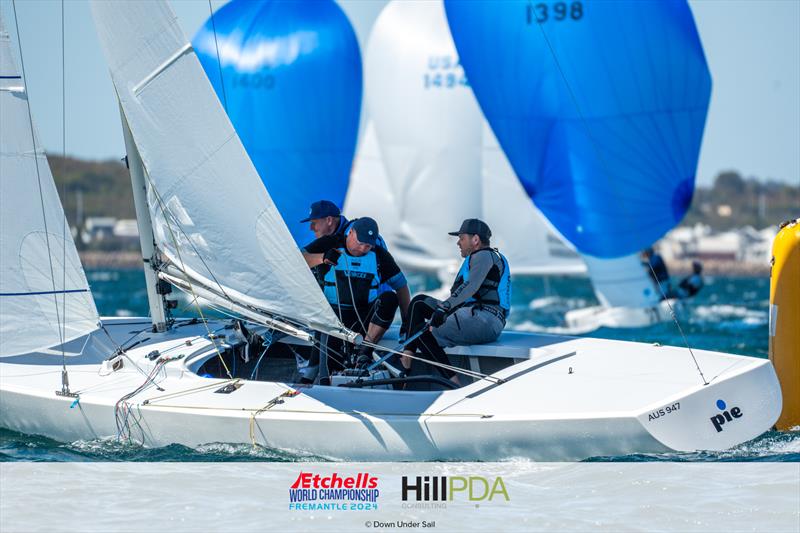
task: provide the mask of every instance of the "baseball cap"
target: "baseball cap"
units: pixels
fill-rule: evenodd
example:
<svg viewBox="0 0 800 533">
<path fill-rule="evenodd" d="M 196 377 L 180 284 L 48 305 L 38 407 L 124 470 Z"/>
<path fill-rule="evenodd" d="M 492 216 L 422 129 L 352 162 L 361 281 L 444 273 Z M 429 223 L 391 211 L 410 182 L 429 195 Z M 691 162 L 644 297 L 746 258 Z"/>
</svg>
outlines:
<svg viewBox="0 0 800 533">
<path fill-rule="evenodd" d="M 368 217 L 364 217 L 354 220 L 351 227 L 356 233 L 356 237 L 359 242 L 375 246 L 379 233 L 377 222 L 373 219 Z"/>
<path fill-rule="evenodd" d="M 492 234 L 488 225 L 484 222 L 478 219 L 467 219 L 463 221 L 459 230 L 454 232 L 450 232 L 447 234 L 454 236 L 458 236 L 461 234 L 473 234 L 477 235 L 483 239 L 490 239 Z"/>
<path fill-rule="evenodd" d="M 308 217 L 300 221 L 300 223 L 308 222 L 313 219 L 318 219 L 330 216 L 340 216 L 340 210 L 333 202 L 326 200 L 321 200 L 311 204 L 309 215 Z"/>
</svg>

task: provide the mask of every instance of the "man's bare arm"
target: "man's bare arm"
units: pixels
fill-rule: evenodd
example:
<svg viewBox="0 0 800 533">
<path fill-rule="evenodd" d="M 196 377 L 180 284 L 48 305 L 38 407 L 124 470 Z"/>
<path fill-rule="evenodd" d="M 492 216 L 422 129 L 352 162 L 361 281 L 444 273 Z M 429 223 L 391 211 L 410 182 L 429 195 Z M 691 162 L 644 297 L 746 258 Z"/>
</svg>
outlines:
<svg viewBox="0 0 800 533">
<path fill-rule="evenodd" d="M 313 254 L 311 253 L 303 252 L 303 257 L 305 260 L 309 267 L 314 267 L 319 265 L 323 263 L 324 254 L 320 253 Z"/>
</svg>

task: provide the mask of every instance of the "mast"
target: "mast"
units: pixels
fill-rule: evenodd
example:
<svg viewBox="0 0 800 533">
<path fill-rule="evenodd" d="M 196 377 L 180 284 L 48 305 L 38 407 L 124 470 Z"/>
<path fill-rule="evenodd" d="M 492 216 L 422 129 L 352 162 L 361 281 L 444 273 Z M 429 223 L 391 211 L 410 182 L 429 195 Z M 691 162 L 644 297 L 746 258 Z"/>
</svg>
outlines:
<svg viewBox="0 0 800 533">
<path fill-rule="evenodd" d="M 140 242 L 143 260 L 147 294 L 154 332 L 165 332 L 168 327 L 163 295 L 159 293 L 159 281 L 155 270 L 156 249 L 151 219 L 146 196 L 146 186 L 142 161 L 129 128 L 124 112 L 120 106 L 120 111 L 123 133 L 126 147 L 128 167 L 131 179 Z"/>
</svg>

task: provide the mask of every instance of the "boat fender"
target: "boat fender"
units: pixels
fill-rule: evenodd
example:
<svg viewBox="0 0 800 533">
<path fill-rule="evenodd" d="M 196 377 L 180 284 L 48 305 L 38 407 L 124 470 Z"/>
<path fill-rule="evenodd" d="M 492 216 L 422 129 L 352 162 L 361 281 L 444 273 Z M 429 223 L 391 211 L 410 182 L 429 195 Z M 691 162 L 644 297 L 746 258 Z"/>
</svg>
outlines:
<svg viewBox="0 0 800 533">
<path fill-rule="evenodd" d="M 800 218 L 783 223 L 773 243 L 770 277 L 769 350 L 769 357 L 773 364 L 781 386 L 783 398 L 783 408 L 776 425 L 777 430 L 788 430 L 800 425 L 800 329 L 798 325 L 800 321 Z"/>
</svg>

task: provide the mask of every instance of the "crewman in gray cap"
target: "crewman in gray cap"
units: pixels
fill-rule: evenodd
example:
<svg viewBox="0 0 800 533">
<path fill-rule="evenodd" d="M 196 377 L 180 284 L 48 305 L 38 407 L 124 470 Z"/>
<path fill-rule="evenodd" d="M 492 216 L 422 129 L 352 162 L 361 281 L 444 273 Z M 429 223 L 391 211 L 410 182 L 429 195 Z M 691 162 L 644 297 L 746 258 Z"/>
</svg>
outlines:
<svg viewBox="0 0 800 533">
<path fill-rule="evenodd" d="M 443 302 L 426 295 L 418 295 L 410 302 L 407 337 L 413 336 L 430 320 L 430 329 L 422 334 L 407 345 L 405 353 L 412 356 L 417 350 L 439 362 L 449 365 L 449 360 L 443 348 L 458 345 L 482 344 L 495 341 L 503 330 L 510 310 L 511 288 L 510 271 L 507 259 L 490 245 L 491 231 L 486 223 L 478 219 L 466 219 L 459 230 L 448 233 L 458 237 L 457 245 L 464 260 L 451 289 L 451 296 Z M 458 376 L 450 370 L 442 369 L 445 376 L 458 383 Z M 406 372 L 411 368 L 411 358 L 404 356 L 401 361 Z"/>
</svg>

